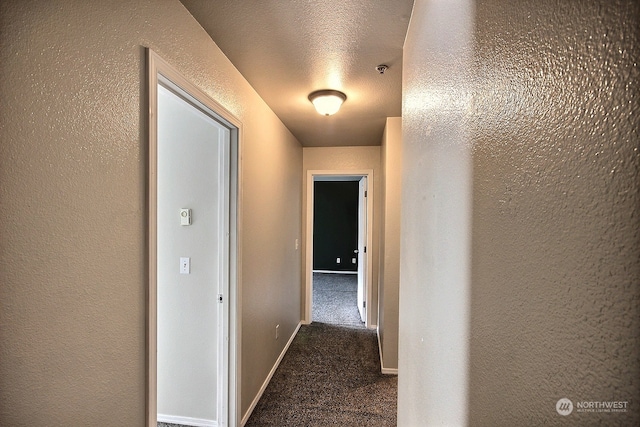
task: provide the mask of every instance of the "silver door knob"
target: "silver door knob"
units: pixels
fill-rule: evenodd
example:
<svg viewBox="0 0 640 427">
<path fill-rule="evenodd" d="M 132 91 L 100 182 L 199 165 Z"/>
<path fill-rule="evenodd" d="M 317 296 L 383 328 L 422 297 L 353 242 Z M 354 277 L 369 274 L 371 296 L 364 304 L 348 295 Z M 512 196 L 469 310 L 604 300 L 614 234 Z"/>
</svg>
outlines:
<svg viewBox="0 0 640 427">
<path fill-rule="evenodd" d="M 359 251 L 357 248 L 355 251 L 354 249 L 354 253 L 357 253 L 355 254 L 359 253 Z"/>
</svg>

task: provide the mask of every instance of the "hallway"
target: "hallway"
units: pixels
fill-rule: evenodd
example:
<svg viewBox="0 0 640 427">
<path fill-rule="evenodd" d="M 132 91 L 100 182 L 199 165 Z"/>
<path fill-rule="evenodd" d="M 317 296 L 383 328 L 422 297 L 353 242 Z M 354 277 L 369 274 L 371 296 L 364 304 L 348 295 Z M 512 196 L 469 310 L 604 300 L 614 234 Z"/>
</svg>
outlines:
<svg viewBox="0 0 640 427">
<path fill-rule="evenodd" d="M 355 298 L 356 275 L 314 273 L 314 324 L 302 325 L 246 426 L 331 426 L 340 425 L 363 426 L 396 426 L 397 376 L 381 375 L 376 331 L 365 329 L 359 318 Z"/>
<path fill-rule="evenodd" d="M 269 407 L 295 410 L 283 425 L 300 425 L 296 417 L 329 408 L 323 420 L 358 409 L 359 398 L 380 378 L 376 368 L 362 373 L 342 351 L 360 346 L 375 349 L 375 337 L 368 329 L 315 324 L 299 329 L 300 322 L 311 322 L 312 218 L 308 218 L 315 174 L 371 174 L 367 325 L 377 325 L 382 352 L 382 371 L 398 371 L 397 425 L 523 426 L 531 425 L 640 425 L 640 134 L 640 1 L 544 0 L 533 2 L 494 0 L 343 2 L 245 2 L 193 0 L 133 0 L 125 2 L 36 1 L 0 0 L 0 124 L 0 212 L 0 349 L 0 425 L 114 425 L 156 427 L 157 368 L 152 345 L 157 267 L 152 258 L 158 206 L 152 202 L 158 112 L 153 109 L 151 54 L 157 55 L 183 79 L 226 111 L 238 128 L 237 207 L 227 218 L 237 224 L 238 235 L 229 244 L 237 258 L 231 275 L 236 287 L 220 297 L 229 309 L 229 400 L 222 407 L 229 427 L 241 427 L 257 408 L 252 425 L 260 424 L 261 396 Z M 338 113 L 328 117 L 318 114 L 308 96 L 320 89 L 336 90 L 347 97 Z M 299 379 L 304 389 L 287 402 L 271 400 L 281 376 Z M 166 264 L 180 282 L 180 258 L 191 258 L 191 280 L 207 266 L 186 247 Z M 186 197 L 173 205 L 172 227 L 191 234 L 196 228 L 182 228 L 179 211 L 192 208 L 194 226 L 205 214 Z M 626 412 L 579 412 L 577 405 L 610 400 L 628 403 Z M 285 368 L 297 349 L 304 358 L 304 370 Z M 358 375 L 363 382 L 340 392 L 323 388 L 353 382 Z M 565 398 L 575 403 L 571 414 L 557 412 Z M 332 327 L 331 343 L 319 340 Z M 343 358 L 328 366 L 324 356 Z M 280 364 L 271 389 L 263 393 Z"/>
</svg>

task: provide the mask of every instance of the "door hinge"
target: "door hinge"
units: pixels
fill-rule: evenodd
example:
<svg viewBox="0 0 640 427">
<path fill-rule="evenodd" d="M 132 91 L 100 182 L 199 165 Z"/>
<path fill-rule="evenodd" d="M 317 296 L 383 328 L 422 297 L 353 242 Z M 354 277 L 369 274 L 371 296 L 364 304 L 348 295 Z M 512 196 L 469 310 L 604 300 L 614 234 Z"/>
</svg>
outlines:
<svg viewBox="0 0 640 427">
<path fill-rule="evenodd" d="M 364 196 L 365 197 L 367 197 L 368 193 L 367 189 L 366 191 L 365 189 Z"/>
<path fill-rule="evenodd" d="M 222 294 L 218 294 L 218 302 L 221 303 L 223 302 L 223 296 Z"/>
<path fill-rule="evenodd" d="M 363 308 L 366 308 L 366 301 L 363 301 Z"/>
<path fill-rule="evenodd" d="M 367 253 L 367 248 L 368 247 L 364 246 L 364 253 Z"/>
</svg>

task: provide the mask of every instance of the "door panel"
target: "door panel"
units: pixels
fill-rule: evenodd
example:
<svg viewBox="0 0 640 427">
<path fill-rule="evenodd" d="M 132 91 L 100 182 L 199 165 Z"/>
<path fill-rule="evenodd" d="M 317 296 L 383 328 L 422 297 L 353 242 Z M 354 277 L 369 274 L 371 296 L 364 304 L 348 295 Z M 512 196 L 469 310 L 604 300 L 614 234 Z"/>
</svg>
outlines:
<svg viewBox="0 0 640 427">
<path fill-rule="evenodd" d="M 216 297 L 226 285 L 228 262 L 228 209 L 229 131 L 209 116 L 169 89 L 158 85 L 158 160 L 157 233 L 157 412 L 159 421 L 171 422 L 184 421 L 201 422 L 216 421 L 218 417 L 220 351 L 219 342 L 221 331 L 220 313 L 222 306 Z M 191 225 L 181 224 L 180 209 L 191 209 Z M 181 257 L 190 259 L 188 271 L 181 271 Z"/>
</svg>

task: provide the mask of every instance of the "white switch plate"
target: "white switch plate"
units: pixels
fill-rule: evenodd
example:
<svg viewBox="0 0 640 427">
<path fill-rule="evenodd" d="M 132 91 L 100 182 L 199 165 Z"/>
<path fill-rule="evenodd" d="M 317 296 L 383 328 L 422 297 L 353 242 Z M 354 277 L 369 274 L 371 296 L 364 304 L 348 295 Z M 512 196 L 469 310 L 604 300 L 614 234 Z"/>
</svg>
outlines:
<svg viewBox="0 0 640 427">
<path fill-rule="evenodd" d="M 180 260 L 180 274 L 190 274 L 190 258 L 188 257 L 181 257 Z"/>
</svg>

